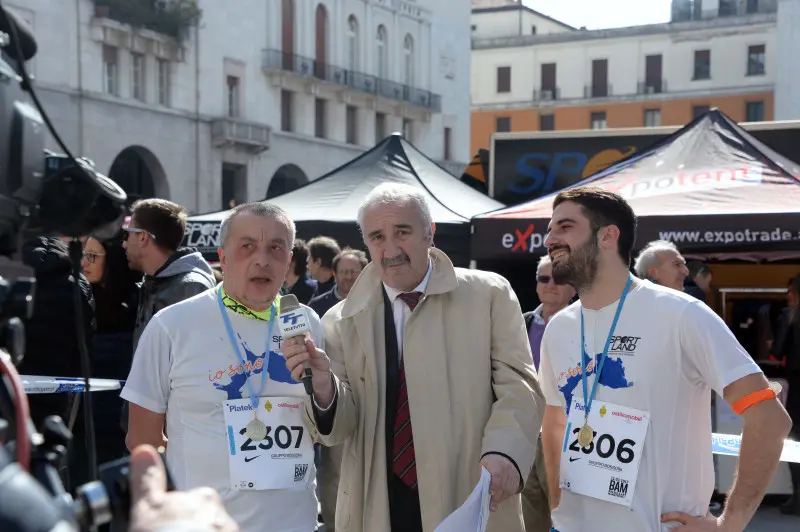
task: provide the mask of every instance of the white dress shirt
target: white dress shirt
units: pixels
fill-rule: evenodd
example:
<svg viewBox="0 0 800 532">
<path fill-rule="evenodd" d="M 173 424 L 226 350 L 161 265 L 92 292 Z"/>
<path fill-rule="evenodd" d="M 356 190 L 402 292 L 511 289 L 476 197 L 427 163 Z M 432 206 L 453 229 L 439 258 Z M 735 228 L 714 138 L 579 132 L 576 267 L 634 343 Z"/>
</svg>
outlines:
<svg viewBox="0 0 800 532">
<path fill-rule="evenodd" d="M 403 346 L 403 334 L 406 321 L 411 314 L 411 310 L 407 304 L 398 296 L 406 292 L 395 289 L 389 286 L 384 282 L 383 285 L 389 298 L 392 303 L 393 315 L 397 338 L 397 344 L 400 360 L 402 360 Z M 412 292 L 420 292 L 424 295 L 432 270 L 432 264 L 429 258 L 429 266 L 426 274 L 422 281 Z"/>
</svg>

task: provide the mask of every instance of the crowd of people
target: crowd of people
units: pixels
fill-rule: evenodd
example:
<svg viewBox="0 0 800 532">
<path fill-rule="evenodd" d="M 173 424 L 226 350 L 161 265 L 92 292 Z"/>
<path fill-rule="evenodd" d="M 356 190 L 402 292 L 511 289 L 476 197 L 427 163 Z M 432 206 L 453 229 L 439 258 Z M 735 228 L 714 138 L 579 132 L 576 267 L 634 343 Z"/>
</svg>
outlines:
<svg viewBox="0 0 800 532">
<path fill-rule="evenodd" d="M 435 229 L 425 197 L 412 187 L 386 184 L 375 188 L 360 208 L 358 223 L 370 256 L 323 236 L 299 240 L 290 214 L 266 201 L 235 206 L 220 227 L 219 264 L 212 267 L 196 250 L 181 248 L 187 211 L 161 198 L 137 201 L 121 234 L 110 240 L 83 239 L 82 278 L 73 280 L 64 240 L 41 238 L 27 243 L 25 259 L 37 272 L 37 312 L 28 328 L 29 350 L 21 373 L 79 376 L 73 323 L 65 321 L 66 290 L 76 281 L 82 285 L 94 376 L 127 381 L 119 397 L 105 391 L 95 407 L 97 446 L 101 463 L 143 446 L 163 447 L 178 489 L 212 488 L 222 515 L 218 529 L 267 532 L 310 532 L 318 529 L 317 501 L 327 531 L 431 531 L 468 497 L 484 468 L 491 474 L 489 531 L 565 532 L 619 530 L 743 530 L 752 517 L 776 469 L 792 421 L 758 366 L 706 301 L 711 292 L 711 270 L 705 263 L 685 260 L 673 243 L 649 242 L 633 260 L 637 218 L 622 197 L 604 190 L 580 187 L 559 193 L 535 279 L 540 306 L 524 315 L 509 281 L 491 272 L 458 268 L 434 245 Z M 736 479 L 721 517 L 707 513 L 714 483 L 709 417 L 713 390 L 745 421 Z M 786 367 L 791 416 L 800 415 L 800 275 L 789 283 L 788 305 L 776 325 L 770 350 Z M 78 396 L 32 396 L 34 422 L 53 412 L 63 416 L 76 435 L 66 473 L 70 486 L 82 483 L 86 462 Z M 282 337 L 278 316 L 282 296 L 293 294 L 306 309 L 312 333 L 303 339 Z M 791 463 L 795 493 L 784 512 L 800 515 L 800 471 Z M 309 398 L 299 376 L 310 367 L 314 394 Z M 64 334 L 52 334 L 57 318 Z"/>
</svg>

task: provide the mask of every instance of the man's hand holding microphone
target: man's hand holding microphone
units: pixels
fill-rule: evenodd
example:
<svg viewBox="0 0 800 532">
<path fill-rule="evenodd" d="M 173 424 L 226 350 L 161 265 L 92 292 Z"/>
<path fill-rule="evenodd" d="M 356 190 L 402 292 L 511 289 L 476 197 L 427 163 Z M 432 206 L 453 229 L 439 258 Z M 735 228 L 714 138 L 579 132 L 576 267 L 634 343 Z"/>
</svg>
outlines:
<svg viewBox="0 0 800 532">
<path fill-rule="evenodd" d="M 305 310 L 292 293 L 281 297 L 280 303 L 279 324 L 283 338 L 282 353 L 286 360 L 286 365 L 294 380 L 304 383 L 307 393 L 313 396 L 318 406 L 326 409 L 332 403 L 334 396 L 334 389 L 332 377 L 330 360 L 324 351 L 317 349 L 310 335 L 311 331 L 308 317 Z"/>
</svg>

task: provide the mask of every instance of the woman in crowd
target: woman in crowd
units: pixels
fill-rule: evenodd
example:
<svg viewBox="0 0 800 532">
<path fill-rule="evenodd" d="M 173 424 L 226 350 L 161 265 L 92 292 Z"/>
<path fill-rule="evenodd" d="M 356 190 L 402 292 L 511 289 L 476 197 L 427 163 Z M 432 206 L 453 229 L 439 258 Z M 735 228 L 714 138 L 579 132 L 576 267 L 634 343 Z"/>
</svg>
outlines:
<svg viewBox="0 0 800 532">
<path fill-rule="evenodd" d="M 102 243 L 93 238 L 88 238 L 84 245 L 82 265 L 84 275 L 91 284 L 95 303 L 96 328 L 92 352 L 92 377 L 124 380 L 127 376 L 132 362 L 133 334 L 137 308 L 137 292 L 136 283 L 142 275 L 129 269 L 122 243 L 122 233 Z M 122 457 L 125 453 L 124 433 L 120 430 L 118 417 L 123 404 L 117 392 L 100 392 L 93 395 L 94 414 L 97 439 L 98 462 L 102 463 Z"/>
</svg>

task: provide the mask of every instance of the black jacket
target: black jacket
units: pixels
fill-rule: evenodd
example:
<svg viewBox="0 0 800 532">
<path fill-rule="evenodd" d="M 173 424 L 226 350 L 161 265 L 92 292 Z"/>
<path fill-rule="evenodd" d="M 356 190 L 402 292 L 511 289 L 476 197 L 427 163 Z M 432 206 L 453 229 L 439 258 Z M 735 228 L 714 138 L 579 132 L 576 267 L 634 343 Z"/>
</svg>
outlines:
<svg viewBox="0 0 800 532">
<path fill-rule="evenodd" d="M 706 293 L 698 286 L 694 280 L 687 277 L 684 281 L 684 292 L 689 295 L 701 301 L 706 302 Z"/>
<path fill-rule="evenodd" d="M 779 360 L 786 356 L 786 370 L 792 372 L 800 372 L 800 316 L 797 309 L 793 314 L 791 308 L 787 307 L 781 313 L 778 323 L 777 332 L 772 347 L 772 352 Z"/>
<path fill-rule="evenodd" d="M 59 239 L 38 237 L 24 243 L 22 253 L 23 262 L 35 270 L 36 284 L 33 316 L 25 323 L 26 349 L 25 356 L 18 369 L 21 375 L 33 375 L 75 377 L 81 376 L 80 352 L 78 348 L 73 297 L 74 280 L 67 245 Z M 56 414 L 67 420 L 69 394 L 36 394 L 30 396 L 31 416 L 37 428 L 46 415 Z M 80 325 L 86 332 L 87 347 L 91 349 L 93 338 L 94 308 L 91 287 L 84 275 L 79 275 L 78 282 L 81 293 L 83 321 Z"/>
<path fill-rule="evenodd" d="M 317 290 L 317 282 L 306 275 L 301 278 L 299 278 L 287 293 L 295 295 L 301 304 L 307 305 L 314 296 Z"/>
<path fill-rule="evenodd" d="M 323 294 L 314 297 L 308 304 L 309 307 L 315 311 L 320 318 L 331 308 L 341 300 L 338 296 L 336 286 L 333 289 Z"/>
</svg>

